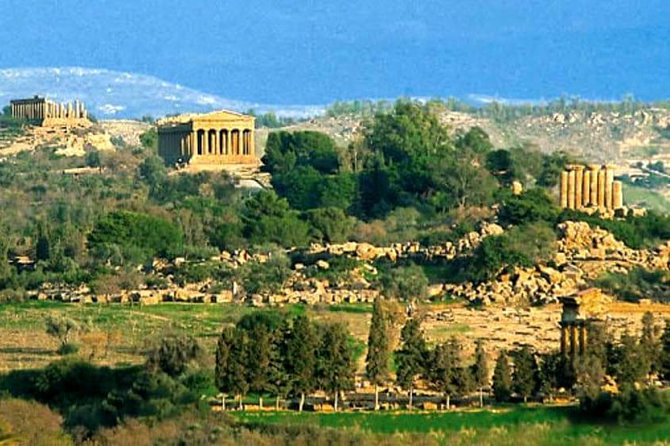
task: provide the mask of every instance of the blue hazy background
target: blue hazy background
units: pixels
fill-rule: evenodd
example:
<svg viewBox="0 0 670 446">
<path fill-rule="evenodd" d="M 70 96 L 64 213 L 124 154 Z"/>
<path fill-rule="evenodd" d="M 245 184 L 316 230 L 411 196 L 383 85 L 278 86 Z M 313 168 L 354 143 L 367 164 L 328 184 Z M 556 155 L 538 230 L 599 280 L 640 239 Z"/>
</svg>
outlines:
<svg viewBox="0 0 670 446">
<path fill-rule="evenodd" d="M 521 99 L 551 98 L 564 94 L 593 99 L 618 99 L 628 92 L 643 100 L 667 99 L 670 83 L 670 0 L 459 0 L 378 0 L 354 1 L 246 0 L 0 0 L 0 68 L 51 66 L 80 66 L 143 73 L 229 98 L 275 104 L 320 103 L 353 98 L 390 98 L 400 96 L 455 96 L 463 98 L 473 94 Z"/>
</svg>

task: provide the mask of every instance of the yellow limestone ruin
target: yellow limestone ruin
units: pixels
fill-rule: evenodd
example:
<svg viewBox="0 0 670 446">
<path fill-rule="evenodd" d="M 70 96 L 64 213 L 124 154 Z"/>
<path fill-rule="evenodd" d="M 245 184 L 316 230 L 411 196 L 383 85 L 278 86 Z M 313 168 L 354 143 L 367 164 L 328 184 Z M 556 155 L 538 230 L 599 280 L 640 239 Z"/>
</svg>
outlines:
<svg viewBox="0 0 670 446">
<path fill-rule="evenodd" d="M 590 165 L 586 167 L 582 165 L 570 165 L 561 173 L 560 188 L 560 204 L 562 208 L 574 209 L 597 208 L 604 210 L 615 210 L 623 208 L 623 199 L 622 182 L 614 180 L 614 167 L 609 165 Z"/>
<path fill-rule="evenodd" d="M 23 119 L 43 127 L 61 127 L 88 126 L 92 123 L 88 118 L 88 113 L 83 103 L 79 101 L 67 103 L 57 103 L 43 97 L 35 96 L 33 98 L 23 99 L 18 99 L 10 101 L 11 113 L 12 117 L 19 119 Z"/>
<path fill-rule="evenodd" d="M 240 164 L 258 164 L 258 160 L 255 154 L 254 139 L 255 118 L 250 116 L 230 111 L 218 111 L 213 113 L 184 115 L 163 119 L 158 125 L 158 153 L 168 164 L 213 165 Z"/>
</svg>

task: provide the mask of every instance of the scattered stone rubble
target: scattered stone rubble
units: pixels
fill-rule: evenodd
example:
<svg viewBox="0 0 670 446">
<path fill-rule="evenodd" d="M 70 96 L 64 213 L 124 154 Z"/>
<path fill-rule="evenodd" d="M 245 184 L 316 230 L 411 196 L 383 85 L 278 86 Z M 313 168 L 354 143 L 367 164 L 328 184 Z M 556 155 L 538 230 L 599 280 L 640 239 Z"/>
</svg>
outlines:
<svg viewBox="0 0 670 446">
<path fill-rule="evenodd" d="M 96 295 L 84 287 L 72 290 L 45 286 L 34 298 L 79 302 L 122 302 L 144 304 L 154 304 L 167 301 L 212 303 L 245 302 L 255 305 L 279 305 L 291 303 L 319 304 L 358 303 L 371 303 L 380 293 L 369 280 L 378 273 L 371 263 L 382 258 L 392 262 L 401 260 L 422 261 L 446 261 L 470 254 L 486 236 L 503 234 L 503 228 L 491 223 L 482 225 L 479 231 L 469 233 L 459 240 L 432 246 L 423 246 L 418 243 L 395 244 L 385 247 L 377 247 L 367 243 L 350 242 L 328 245 L 314 244 L 305 250 L 292 250 L 291 254 L 298 254 L 304 261 L 293 266 L 293 272 L 279 292 L 265 295 L 247 295 L 236 282 L 229 283 L 223 290 L 211 280 L 179 286 L 173 282 L 172 271 L 187 260 L 179 257 L 172 264 L 156 259 L 152 268 L 154 273 L 165 278 L 168 285 L 165 289 L 147 289 L 127 291 L 110 295 Z M 556 254 L 551 262 L 528 268 L 517 267 L 512 272 L 502 272 L 493 280 L 478 284 L 468 282 L 463 284 L 441 283 L 431 285 L 428 290 L 429 297 L 435 299 L 446 297 L 459 298 L 477 304 L 506 304 L 519 305 L 556 303 L 560 297 L 572 294 L 588 286 L 589 282 L 605 272 L 626 272 L 637 266 L 649 269 L 670 269 L 670 241 L 654 249 L 635 250 L 627 247 L 606 230 L 583 223 L 569 221 L 559 225 L 559 237 Z M 330 268 L 329 259 L 338 256 L 346 256 L 359 260 L 359 265 L 336 283 L 308 274 L 307 266 L 325 271 Z M 269 258 L 268 254 L 258 253 L 252 254 L 244 250 L 233 253 L 223 252 L 209 261 L 223 263 L 232 268 L 237 268 L 249 262 L 265 263 Z"/>
</svg>

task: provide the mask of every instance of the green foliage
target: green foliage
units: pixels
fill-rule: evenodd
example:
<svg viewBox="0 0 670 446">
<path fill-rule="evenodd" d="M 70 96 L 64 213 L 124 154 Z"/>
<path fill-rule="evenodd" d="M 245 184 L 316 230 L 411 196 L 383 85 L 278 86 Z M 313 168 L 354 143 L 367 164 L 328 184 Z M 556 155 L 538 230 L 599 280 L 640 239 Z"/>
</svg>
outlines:
<svg viewBox="0 0 670 446">
<path fill-rule="evenodd" d="M 60 344 L 58 352 L 63 355 L 73 353 L 75 348 L 74 344 L 71 344 L 72 336 L 76 336 L 81 331 L 85 330 L 86 326 L 81 324 L 73 319 L 66 317 L 55 317 L 49 316 L 46 320 L 46 333 L 58 340 Z"/>
<path fill-rule="evenodd" d="M 310 224 L 313 229 L 313 233 L 312 237 L 320 242 L 335 243 L 340 243 L 345 242 L 349 238 L 353 225 L 352 218 L 348 217 L 342 209 L 335 207 L 319 208 L 307 212 L 307 218 Z"/>
<path fill-rule="evenodd" d="M 642 299 L 649 299 L 653 301 L 666 302 L 670 300 L 670 276 L 667 272 L 660 270 L 648 270 L 641 267 L 635 267 L 626 274 L 607 272 L 603 273 L 594 283 L 598 287 L 616 296 L 620 299 L 626 301 L 636 302 Z"/>
<path fill-rule="evenodd" d="M 147 367 L 154 372 L 159 370 L 164 373 L 173 378 L 177 377 L 185 373 L 191 364 L 200 360 L 203 354 L 202 348 L 195 338 L 187 335 L 170 335 L 163 338 L 147 352 L 146 358 L 147 362 Z"/>
<path fill-rule="evenodd" d="M 500 351 L 495 365 L 492 386 L 495 399 L 499 402 L 505 402 L 511 397 L 513 385 L 512 375 L 512 371 L 510 366 L 508 357 L 505 351 Z"/>
<path fill-rule="evenodd" d="M 114 211 L 99 220 L 88 238 L 90 248 L 100 254 L 104 260 L 111 258 L 115 246 L 119 248 L 123 257 L 129 261 L 142 262 L 151 257 L 172 257 L 179 254 L 183 248 L 183 235 L 180 229 L 168 221 L 161 218 L 145 214 L 123 211 Z"/>
<path fill-rule="evenodd" d="M 383 384 L 388 377 L 389 373 L 390 348 L 387 321 L 388 317 L 385 313 L 381 299 L 379 297 L 374 301 L 371 323 L 368 337 L 365 375 L 376 386 Z"/>
<path fill-rule="evenodd" d="M 626 388 L 621 393 L 613 395 L 606 393 L 600 393 L 595 399 L 585 398 L 580 401 L 580 407 L 584 413 L 591 418 L 603 421 L 612 421 L 626 425 L 640 425 L 649 426 L 650 424 L 666 422 L 670 413 L 670 401 L 667 394 L 653 388 L 636 389 L 632 388 Z"/>
<path fill-rule="evenodd" d="M 449 409 L 449 398 L 454 395 L 460 390 L 459 376 L 462 372 L 460 357 L 460 344 L 453 338 L 447 342 L 442 344 L 438 344 L 429 354 L 425 372 L 432 388 L 437 391 L 443 393 L 447 398 L 447 406 Z"/>
<path fill-rule="evenodd" d="M 504 270 L 510 270 L 515 266 L 522 266 L 529 267 L 539 262 L 548 260 L 554 254 L 556 237 L 551 228 L 542 223 L 536 223 L 516 227 L 499 236 L 490 236 L 484 239 L 475 250 L 471 259 L 464 267 L 463 276 L 476 282 L 491 280 Z"/>
<path fill-rule="evenodd" d="M 316 376 L 316 353 L 318 346 L 318 341 L 315 328 L 310 320 L 304 316 L 299 316 L 294 319 L 292 325 L 287 332 L 285 343 L 286 352 L 284 357 L 285 361 L 285 366 L 290 387 L 291 394 L 296 395 L 305 394 L 310 392 L 315 389 L 317 385 Z"/>
<path fill-rule="evenodd" d="M 670 379 L 670 322 L 666 319 L 660 341 L 661 346 L 659 347 L 661 348 L 659 360 L 659 370 L 662 377 L 667 380 Z"/>
<path fill-rule="evenodd" d="M 302 220 L 297 212 L 292 210 L 286 200 L 278 197 L 275 193 L 262 191 L 258 193 L 253 197 L 245 202 L 242 217 L 244 224 L 244 234 L 252 244 L 261 245 L 273 243 L 283 246 L 304 246 L 308 241 L 309 226 Z"/>
<path fill-rule="evenodd" d="M 154 153 L 158 152 L 157 151 L 158 143 L 158 136 L 156 128 L 152 128 L 148 130 L 140 135 L 140 142 L 143 148 Z"/>
<path fill-rule="evenodd" d="M 269 134 L 263 161 L 269 171 L 274 174 L 285 174 L 294 168 L 299 166 L 310 167 L 322 174 L 332 174 L 337 172 L 339 168 L 339 158 L 334 141 L 327 135 L 318 132 L 310 131 L 292 132 L 280 131 Z"/>
<path fill-rule="evenodd" d="M 290 262 L 286 255 L 280 251 L 274 251 L 269 254 L 269 258 L 265 263 L 255 262 L 250 262 L 245 264 L 242 268 L 240 275 L 245 291 L 251 294 L 266 294 L 279 291 L 291 273 Z"/>
<path fill-rule="evenodd" d="M 542 221 L 552 224 L 556 221 L 560 212 L 554 201 L 547 193 L 544 189 L 534 188 L 526 191 L 519 195 L 510 195 L 502 200 L 502 205 L 498 217 L 500 222 L 505 225 L 518 225 L 532 223 Z"/>
<path fill-rule="evenodd" d="M 428 280 L 424 271 L 419 265 L 410 265 L 408 266 L 402 266 L 392 269 L 381 278 L 383 291 L 387 296 L 406 301 L 421 300 L 427 295 Z"/>
<path fill-rule="evenodd" d="M 334 395 L 337 401 L 339 392 L 352 389 L 354 385 L 354 375 L 355 369 L 352 351 L 349 341 L 349 334 L 344 325 L 336 323 L 324 325 L 321 329 L 320 341 L 317 351 L 316 378 L 321 388 Z"/>
<path fill-rule="evenodd" d="M 397 384 L 402 388 L 412 392 L 417 378 L 425 373 L 428 350 L 421 328 L 419 320 L 411 318 L 407 320 L 401 331 L 400 340 L 400 347 L 395 353 L 395 363 L 397 367 L 396 378 Z"/>
<path fill-rule="evenodd" d="M 538 385 L 537 379 L 539 370 L 535 356 L 528 346 L 524 346 L 514 354 L 514 370 L 512 380 L 512 389 L 523 398 L 526 403 L 527 398 L 533 395 L 537 389 Z"/>
</svg>

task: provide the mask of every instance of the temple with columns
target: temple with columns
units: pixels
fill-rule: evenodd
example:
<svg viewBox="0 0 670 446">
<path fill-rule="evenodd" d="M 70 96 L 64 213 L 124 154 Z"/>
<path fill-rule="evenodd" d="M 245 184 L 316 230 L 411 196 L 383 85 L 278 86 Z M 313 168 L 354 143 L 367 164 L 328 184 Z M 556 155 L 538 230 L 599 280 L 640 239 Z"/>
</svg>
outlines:
<svg viewBox="0 0 670 446">
<path fill-rule="evenodd" d="M 239 164 L 259 164 L 255 152 L 254 139 L 255 117 L 229 111 L 218 111 L 213 113 L 185 115 L 167 118 L 158 122 L 158 152 L 167 164 L 189 164 L 212 165 Z"/>
<path fill-rule="evenodd" d="M 88 118 L 88 112 L 84 104 L 77 100 L 67 103 L 58 103 L 50 100 L 44 97 L 34 96 L 33 98 L 10 100 L 11 116 L 17 119 L 22 119 L 43 127 L 56 127 L 87 126 L 92 123 Z"/>
</svg>

